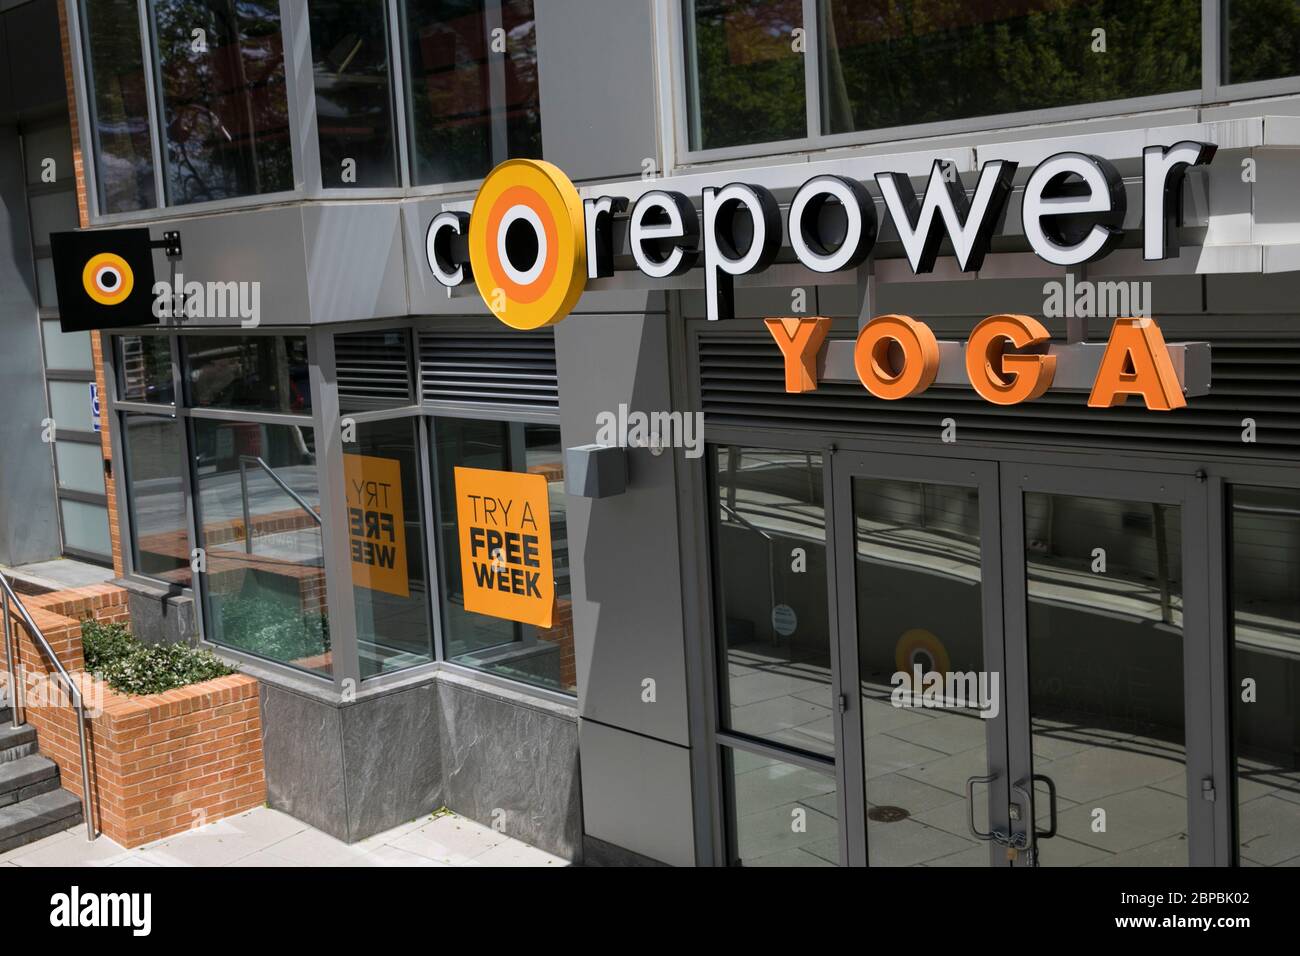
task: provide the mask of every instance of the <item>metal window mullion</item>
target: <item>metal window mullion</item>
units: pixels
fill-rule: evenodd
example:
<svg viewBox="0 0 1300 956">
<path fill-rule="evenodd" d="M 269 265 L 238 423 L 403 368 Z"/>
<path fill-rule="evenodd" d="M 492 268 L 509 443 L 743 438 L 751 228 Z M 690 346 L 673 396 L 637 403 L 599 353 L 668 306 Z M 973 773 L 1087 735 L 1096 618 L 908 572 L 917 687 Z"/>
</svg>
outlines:
<svg viewBox="0 0 1300 956">
<path fill-rule="evenodd" d="M 82 10 L 80 0 L 65 0 L 65 12 L 68 26 L 69 56 L 73 81 L 73 93 L 75 100 L 70 111 L 77 119 L 83 158 L 83 171 L 87 201 L 87 222 L 94 221 L 102 212 L 99 201 L 96 163 L 100 152 L 97 124 L 92 123 L 89 91 L 93 85 L 88 50 L 82 38 Z M 89 142 L 91 155 L 87 158 L 87 146 Z"/>
<path fill-rule="evenodd" d="M 332 329 L 322 327 L 312 331 L 307 337 L 311 395 L 313 408 L 312 424 L 316 431 L 316 465 L 321 515 L 322 562 L 326 580 L 326 605 L 329 613 L 333 680 L 341 699 L 352 696 L 361 685 L 355 607 L 350 558 L 344 533 L 347 526 L 347 505 L 343 446 Z"/>
<path fill-rule="evenodd" d="M 389 45 L 388 68 L 391 94 L 392 126 L 394 133 L 394 147 L 397 156 L 398 174 L 397 186 L 401 188 L 409 187 L 411 183 L 410 159 L 408 153 L 408 126 L 405 120 L 407 114 L 406 49 L 402 42 L 399 0 L 385 0 L 388 20 L 388 41 Z"/>
<path fill-rule="evenodd" d="M 820 59 L 820 23 L 818 9 L 820 0 L 802 0 L 805 51 L 803 57 L 806 103 L 806 136 L 811 140 L 816 140 L 821 134 L 821 97 L 819 73 Z"/>
<path fill-rule="evenodd" d="M 321 166 L 309 21 L 306 5 L 298 0 L 279 0 L 280 24 L 284 64 L 287 104 L 290 114 L 291 161 L 295 188 L 310 196 L 318 195 L 323 187 L 323 175 Z"/>
<path fill-rule="evenodd" d="M 443 590 L 439 548 L 441 539 L 440 519 L 434 485 L 433 444 L 432 432 L 434 419 L 428 415 L 421 415 L 418 422 L 418 444 L 420 459 L 418 466 L 421 484 L 421 506 L 427 516 L 425 527 L 425 543 L 426 589 L 430 598 L 426 611 L 433 640 L 434 660 L 440 662 L 446 659 L 444 634 L 442 624 Z"/>
<path fill-rule="evenodd" d="M 158 47 L 151 12 L 151 0 L 137 0 L 142 60 L 142 72 L 144 77 L 152 162 L 155 188 L 155 208 L 162 208 L 169 204 L 165 193 L 162 157 L 161 121 L 159 101 L 162 79 L 161 69 L 155 66 L 154 50 Z"/>
<path fill-rule="evenodd" d="M 1222 62 L 1223 44 L 1227 42 L 1220 15 L 1221 0 L 1201 0 L 1201 35 L 1202 103 L 1212 103 L 1218 99 L 1222 82 Z"/>
<path fill-rule="evenodd" d="M 676 13 L 679 18 L 680 30 L 675 32 L 681 37 L 682 62 L 685 68 L 685 82 L 682 88 L 680 124 L 686 125 L 684 131 L 679 124 L 679 133 L 685 131 L 686 153 L 704 150 L 701 117 L 698 60 L 696 54 L 695 27 L 695 0 L 686 0 L 685 7 L 678 3 Z M 683 158 L 680 154 L 674 157 L 674 163 Z"/>
<path fill-rule="evenodd" d="M 485 52 L 488 67 L 489 117 L 491 125 L 492 159 L 493 166 L 508 158 L 508 127 L 506 115 L 506 93 L 505 60 L 509 50 L 497 54 L 492 48 L 494 32 L 498 29 L 504 30 L 501 0 L 486 0 L 484 11 L 486 45 Z"/>
</svg>

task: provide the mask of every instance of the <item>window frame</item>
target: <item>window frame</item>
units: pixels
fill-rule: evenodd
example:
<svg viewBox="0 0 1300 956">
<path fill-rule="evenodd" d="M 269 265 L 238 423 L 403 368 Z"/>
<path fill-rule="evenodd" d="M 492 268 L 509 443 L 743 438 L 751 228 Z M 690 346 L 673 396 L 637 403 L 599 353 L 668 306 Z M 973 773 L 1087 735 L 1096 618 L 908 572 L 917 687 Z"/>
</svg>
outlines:
<svg viewBox="0 0 1300 956">
<path fill-rule="evenodd" d="M 985 133 L 1017 128 L 1217 105 L 1232 101 L 1300 92 L 1300 76 L 1240 84 L 1220 83 L 1224 57 L 1220 0 L 1201 0 L 1201 86 L 1192 90 L 1034 110 L 833 134 L 822 132 L 820 73 L 821 49 L 820 13 L 823 0 L 802 0 L 805 36 L 805 99 L 807 115 L 807 134 L 795 139 L 702 149 L 691 147 L 691 94 L 694 57 L 690 55 L 690 20 L 686 10 L 694 8 L 695 0 L 669 0 L 669 16 L 657 22 L 657 42 L 669 50 L 670 88 L 660 94 L 669 98 L 665 105 L 670 115 L 678 165 L 700 164 L 857 146 L 876 146 L 964 134 Z"/>
<path fill-rule="evenodd" d="M 399 179 L 398 185 L 390 187 L 325 186 L 322 179 L 307 0 L 278 0 L 285 61 L 285 78 L 294 187 L 290 190 L 177 205 L 167 202 L 164 182 L 157 68 L 150 0 L 135 0 L 141 27 L 142 63 L 146 92 L 156 205 L 147 208 L 115 213 L 104 212 L 100 207 L 97 168 L 100 153 L 92 131 L 82 142 L 88 161 L 84 164 L 89 222 L 95 225 L 118 225 L 154 221 L 169 215 L 201 215 L 298 201 L 321 200 L 419 199 L 474 193 L 482 178 L 424 185 L 414 184 L 411 160 L 411 125 L 408 60 L 405 49 L 404 0 L 385 0 L 390 48 L 390 78 Z M 93 131 L 89 102 L 92 74 L 84 41 L 83 0 L 63 0 L 67 13 L 76 114 L 81 129 Z M 485 0 L 486 30 L 502 25 L 501 0 Z M 495 94 L 503 95 L 504 78 L 498 76 L 491 87 Z"/>
</svg>

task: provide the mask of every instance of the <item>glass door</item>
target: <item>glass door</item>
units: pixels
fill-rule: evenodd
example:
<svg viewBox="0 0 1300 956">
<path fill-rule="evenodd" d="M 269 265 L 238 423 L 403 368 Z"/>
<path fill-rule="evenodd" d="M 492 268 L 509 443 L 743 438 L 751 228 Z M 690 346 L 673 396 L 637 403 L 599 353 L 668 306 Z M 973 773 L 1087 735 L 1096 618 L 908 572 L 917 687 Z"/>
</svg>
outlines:
<svg viewBox="0 0 1300 956">
<path fill-rule="evenodd" d="M 1010 843 L 1004 696 L 1000 508 L 995 463 L 890 455 L 839 453 L 834 457 L 835 572 L 840 642 L 840 706 L 845 715 L 843 772 L 850 862 L 875 866 L 1007 864 Z"/>
<path fill-rule="evenodd" d="M 1021 848 L 1016 865 L 1068 866 L 1081 865 L 1182 866 L 1214 863 L 1215 801 L 1220 798 L 1213 767 L 1205 483 L 1197 477 L 1008 464 L 1001 465 L 1008 721 L 1013 802 L 1033 809 L 1007 822 Z"/>
</svg>

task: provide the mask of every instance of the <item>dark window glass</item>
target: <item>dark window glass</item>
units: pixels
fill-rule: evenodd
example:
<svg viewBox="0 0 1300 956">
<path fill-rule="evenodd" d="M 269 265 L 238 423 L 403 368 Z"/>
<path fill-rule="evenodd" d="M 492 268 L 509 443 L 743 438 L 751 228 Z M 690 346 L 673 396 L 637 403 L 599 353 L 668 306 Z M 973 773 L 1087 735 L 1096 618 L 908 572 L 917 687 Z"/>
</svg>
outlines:
<svg viewBox="0 0 1300 956">
<path fill-rule="evenodd" d="M 1181 508 L 1177 505 L 1034 492 L 1024 494 L 1026 602 L 1029 709 L 1034 774 L 1052 779 L 1058 794 L 1059 824 L 1056 836 L 1037 840 L 1039 866 L 1189 866 L 1183 628 Z M 1039 828 L 1046 828 L 1049 799 L 1045 782 L 1038 780 L 1035 806 Z M 1105 812 L 1105 829 L 1098 828 L 1098 809 Z"/>
<path fill-rule="evenodd" d="M 161 335 L 121 336 L 116 338 L 119 391 L 120 399 L 124 401 L 173 404 L 175 400 L 172 373 L 170 339 Z"/>
<path fill-rule="evenodd" d="M 822 0 L 821 82 L 824 129 L 830 134 L 1002 114 L 1198 89 L 1201 85 L 1201 0 L 1099 0 L 1092 2 L 953 3 L 948 0 Z"/>
<path fill-rule="evenodd" d="M 855 476 L 852 487 L 858 649 L 867 814 L 867 857 L 870 866 L 988 866 L 989 847 L 971 836 L 967 822 L 973 815 L 982 831 L 988 831 L 987 791 L 980 787 L 972 807 L 964 796 L 967 777 L 986 773 L 988 714 L 1000 711 L 999 690 L 985 671 L 981 587 L 982 578 L 978 488 L 938 483 Z M 945 687 L 960 688 L 957 699 L 941 698 L 942 706 L 923 708 L 896 694 L 922 694 L 933 678 L 937 674 Z"/>
<path fill-rule="evenodd" d="M 302 336 L 203 336 L 183 337 L 185 361 L 184 375 L 193 406 L 309 414 L 311 410 L 306 341 Z"/>
<path fill-rule="evenodd" d="M 96 185 L 101 213 L 114 213 L 150 208 L 157 205 L 137 0 L 84 0 L 82 25 L 86 48 L 90 119 L 94 140 Z"/>
<path fill-rule="evenodd" d="M 803 27 L 802 0 L 684 0 L 689 63 L 690 145 L 696 150 L 800 138 L 807 134 L 804 56 L 795 49 L 794 31 Z"/>
<path fill-rule="evenodd" d="M 729 863 L 734 866 L 838 866 L 840 857 L 836 780 L 831 770 L 825 773 L 736 749 L 723 748 L 724 775 L 729 805 Z"/>
<path fill-rule="evenodd" d="M 365 678 L 433 660 L 429 613 L 429 600 L 424 561 L 425 534 L 421 511 L 420 459 L 418 455 L 418 422 L 414 417 L 382 422 L 361 423 L 356 426 L 356 440 L 343 446 L 348 510 L 348 540 L 356 618 L 361 677 Z"/>
<path fill-rule="evenodd" d="M 311 0 L 309 12 L 322 179 L 325 188 L 359 186 L 382 187 L 397 185 L 386 0 Z"/>
<path fill-rule="evenodd" d="M 270 0 L 153 0 L 167 197 L 170 204 L 183 204 L 284 191 L 294 188 L 279 4 Z"/>
<path fill-rule="evenodd" d="M 509 157 L 541 157 L 540 118 L 533 0 L 507 0 L 499 6 L 478 0 L 409 0 L 404 5 L 404 33 L 408 56 L 412 173 L 415 184 L 431 184 L 478 179 Z"/>
<path fill-rule="evenodd" d="M 445 652 L 449 661 L 570 694 L 577 692 L 568 565 L 562 445 L 558 426 L 439 418 L 434 420 L 434 463 L 438 501 L 438 530 L 441 560 Z M 454 468 L 458 466 L 546 475 L 548 482 L 556 599 L 552 628 L 546 629 L 467 611 L 464 606 L 456 509 Z"/>
<path fill-rule="evenodd" d="M 328 676 L 332 669 L 319 508 L 319 488 L 310 427 L 193 419 L 194 461 L 200 547 L 204 549 L 206 565 L 202 591 L 205 613 L 205 636 L 209 641 Z"/>
<path fill-rule="evenodd" d="M 1242 865 L 1300 865 L 1300 490 L 1237 486 L 1231 489 L 1231 578 L 1233 638 L 1233 685 L 1238 847 Z"/>
<path fill-rule="evenodd" d="M 126 456 L 127 496 L 131 519 L 133 564 L 136 572 L 158 578 L 172 584 L 188 587 L 191 582 L 190 550 L 183 475 L 185 464 L 179 423 L 175 419 L 142 415 L 124 415 L 123 443 Z"/>
<path fill-rule="evenodd" d="M 1224 31 L 1222 81 L 1226 84 L 1245 83 L 1300 75 L 1300 3 L 1295 0 L 1223 0 L 1221 24 Z"/>
<path fill-rule="evenodd" d="M 730 446 L 715 449 L 716 501 L 715 562 L 721 621 L 719 674 L 723 677 L 720 695 L 724 728 L 815 753 L 834 754 L 834 745 L 822 461 L 821 454 Z M 791 555 L 801 549 L 805 557 L 797 570 Z"/>
</svg>

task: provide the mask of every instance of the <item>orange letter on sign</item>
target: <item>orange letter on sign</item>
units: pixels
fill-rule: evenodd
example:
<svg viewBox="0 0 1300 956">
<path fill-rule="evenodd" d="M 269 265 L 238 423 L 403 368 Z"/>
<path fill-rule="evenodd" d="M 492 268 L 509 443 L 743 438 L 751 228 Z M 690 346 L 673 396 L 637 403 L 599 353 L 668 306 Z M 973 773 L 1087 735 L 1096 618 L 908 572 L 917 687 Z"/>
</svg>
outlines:
<svg viewBox="0 0 1300 956">
<path fill-rule="evenodd" d="M 876 397 L 891 400 L 913 396 L 923 392 L 934 382 L 939 366 L 939 352 L 937 340 L 929 327 L 908 316 L 889 314 L 874 318 L 859 332 L 854 351 L 855 370 L 864 387 Z M 889 353 L 895 350 L 900 353 L 896 358 Z"/>
<path fill-rule="evenodd" d="M 1033 317 L 1016 314 L 1001 314 L 986 318 L 974 328 L 966 345 L 965 360 L 968 377 L 975 391 L 988 401 L 1000 405 L 1011 405 L 1038 398 L 1048 390 L 1054 377 L 1056 356 L 1040 354 L 1005 354 L 1006 347 L 1021 348 L 1046 342 L 1050 336 L 1045 327 Z"/>
<path fill-rule="evenodd" d="M 1129 394 L 1142 397 L 1148 409 L 1165 411 L 1185 407 L 1186 401 L 1161 332 L 1155 321 L 1149 318 L 1120 318 L 1115 321 L 1088 403 L 1089 407 L 1105 408 L 1124 404 Z"/>
<path fill-rule="evenodd" d="M 789 394 L 815 391 L 817 387 L 817 358 L 821 347 L 831 327 L 831 318 L 816 317 L 812 318 L 765 318 L 765 325 L 783 353 L 785 364 L 785 389 Z"/>
</svg>

